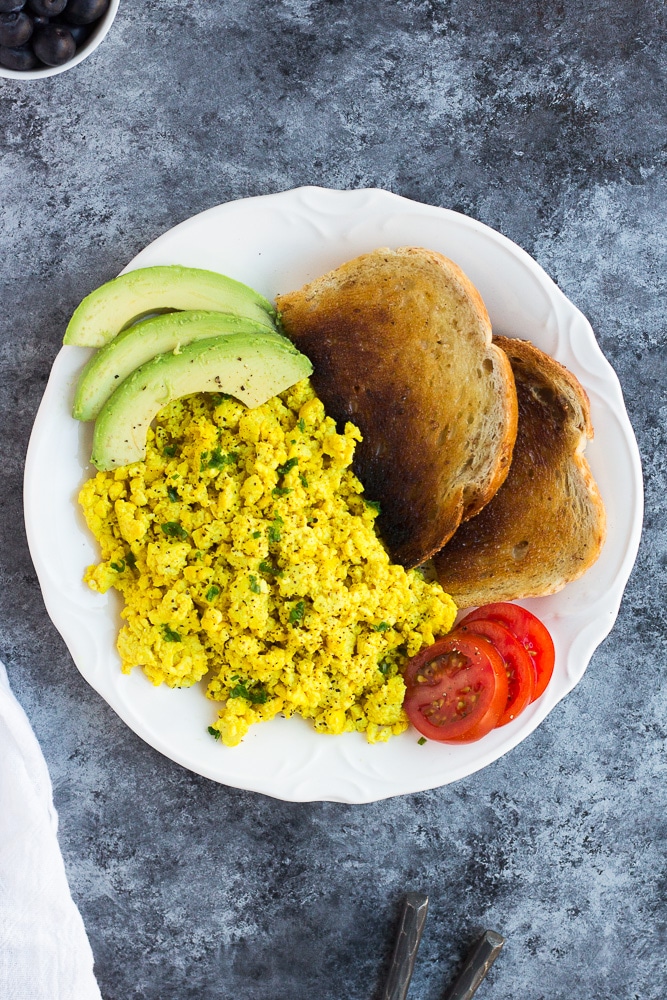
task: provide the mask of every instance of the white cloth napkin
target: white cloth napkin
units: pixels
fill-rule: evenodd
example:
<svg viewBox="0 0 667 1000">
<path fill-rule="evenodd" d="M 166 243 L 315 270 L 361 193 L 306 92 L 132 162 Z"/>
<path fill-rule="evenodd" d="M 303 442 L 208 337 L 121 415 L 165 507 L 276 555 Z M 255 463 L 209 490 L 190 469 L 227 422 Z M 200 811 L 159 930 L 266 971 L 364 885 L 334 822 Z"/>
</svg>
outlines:
<svg viewBox="0 0 667 1000">
<path fill-rule="evenodd" d="M 10 690 L 4 666 L 0 662 L 0 997 L 4 1000 L 101 1000 L 101 995 L 93 974 L 93 957 L 81 917 L 71 897 L 57 837 L 57 815 L 53 804 L 51 783 L 46 764 L 27 717 Z"/>
</svg>

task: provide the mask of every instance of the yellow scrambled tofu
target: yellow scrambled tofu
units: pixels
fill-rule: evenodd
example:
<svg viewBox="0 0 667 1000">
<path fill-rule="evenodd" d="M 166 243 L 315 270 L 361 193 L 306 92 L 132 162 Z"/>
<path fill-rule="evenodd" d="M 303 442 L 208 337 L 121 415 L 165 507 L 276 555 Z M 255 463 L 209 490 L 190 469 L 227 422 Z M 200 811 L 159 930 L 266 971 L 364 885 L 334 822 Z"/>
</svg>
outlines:
<svg viewBox="0 0 667 1000">
<path fill-rule="evenodd" d="M 140 665 L 153 683 L 185 688 L 205 678 L 207 696 L 222 705 L 210 731 L 230 747 L 238 743 L 254 722 L 299 713 L 324 734 L 363 731 L 372 743 L 407 729 L 401 668 L 406 659 L 451 629 L 457 609 L 438 584 L 392 563 L 374 528 L 378 505 L 364 499 L 362 486 L 350 469 L 359 430 L 349 422 L 341 434 L 306 380 L 254 410 L 224 395 L 200 394 L 177 400 L 162 410 L 149 434 L 146 460 L 109 472 L 100 472 L 84 485 L 79 498 L 90 529 L 99 541 L 103 561 L 85 571 L 88 585 L 101 593 L 114 586 L 126 600 L 118 645 L 124 672 Z"/>
</svg>

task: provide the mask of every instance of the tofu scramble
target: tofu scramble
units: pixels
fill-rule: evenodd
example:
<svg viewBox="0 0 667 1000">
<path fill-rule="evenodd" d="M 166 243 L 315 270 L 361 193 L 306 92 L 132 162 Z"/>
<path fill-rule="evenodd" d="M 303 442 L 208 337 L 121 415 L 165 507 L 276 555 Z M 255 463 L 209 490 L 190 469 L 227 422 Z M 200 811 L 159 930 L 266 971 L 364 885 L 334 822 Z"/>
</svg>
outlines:
<svg viewBox="0 0 667 1000">
<path fill-rule="evenodd" d="M 79 499 L 89 527 L 99 542 L 103 562 L 86 569 L 85 582 L 99 593 L 115 587 L 125 600 L 117 646 L 125 673 L 140 665 L 153 683 L 186 688 L 205 678 L 207 697 L 222 704 L 209 731 L 229 747 L 238 744 L 253 723 L 296 713 L 311 721 L 320 733 L 364 732 L 370 742 L 384 741 L 409 727 L 402 705 L 406 690 L 400 670 L 407 659 L 451 629 L 457 611 L 451 598 L 419 570 L 407 571 L 392 563 L 373 526 L 379 507 L 366 499 L 350 465 L 361 432 L 349 422 L 340 434 L 306 379 L 252 410 L 228 396 L 202 393 L 176 400 L 162 410 L 149 434 L 146 460 L 108 472 L 99 472 L 82 487 Z"/>
</svg>

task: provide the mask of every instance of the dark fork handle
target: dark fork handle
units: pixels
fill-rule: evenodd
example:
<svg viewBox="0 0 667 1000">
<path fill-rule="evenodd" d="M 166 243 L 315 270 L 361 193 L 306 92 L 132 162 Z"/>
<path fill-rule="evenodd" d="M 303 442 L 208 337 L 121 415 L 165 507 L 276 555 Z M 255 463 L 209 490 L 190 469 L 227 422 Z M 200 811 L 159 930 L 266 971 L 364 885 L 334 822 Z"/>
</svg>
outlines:
<svg viewBox="0 0 667 1000">
<path fill-rule="evenodd" d="M 381 1000 L 405 1000 L 410 983 L 417 953 L 427 914 L 428 896 L 418 893 L 410 893 L 406 896 L 392 961 L 384 991 Z"/>
<path fill-rule="evenodd" d="M 443 1000 L 471 1000 L 474 994 L 499 954 L 505 942 L 504 938 L 494 931 L 488 929 L 469 956 L 461 973 L 451 989 L 445 996 Z"/>
</svg>

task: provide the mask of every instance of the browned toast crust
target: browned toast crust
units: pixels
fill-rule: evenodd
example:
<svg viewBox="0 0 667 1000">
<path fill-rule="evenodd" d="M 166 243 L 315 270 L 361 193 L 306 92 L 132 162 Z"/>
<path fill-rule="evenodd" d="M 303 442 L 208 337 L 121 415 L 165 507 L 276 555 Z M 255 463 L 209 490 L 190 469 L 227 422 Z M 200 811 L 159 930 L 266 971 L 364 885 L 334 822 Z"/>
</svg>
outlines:
<svg viewBox="0 0 667 1000">
<path fill-rule="evenodd" d="M 473 519 L 462 526 L 434 560 L 439 580 L 461 608 L 551 594 L 580 576 L 597 560 L 605 538 L 605 513 L 602 500 L 583 453 L 587 440 L 593 437 L 588 398 L 582 386 L 568 370 L 526 341 L 499 337 L 494 340 L 507 353 L 514 371 L 519 407 L 519 426 L 510 473 L 492 501 Z"/>
<path fill-rule="evenodd" d="M 503 351 L 492 343 L 490 321 L 480 295 L 457 265 L 437 253 L 419 248 L 404 248 L 396 250 L 382 249 L 358 257 L 299 290 L 276 299 L 285 332 L 314 363 L 313 384 L 328 413 L 338 422 L 353 421 L 364 435 L 355 455 L 355 468 L 368 498 L 382 503 L 378 526 L 393 559 L 407 567 L 417 566 L 438 551 L 464 518 L 475 515 L 492 497 L 508 472 L 518 419 L 512 370 Z"/>
</svg>

